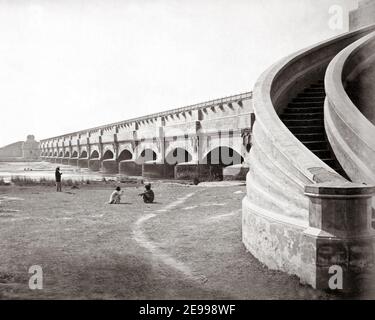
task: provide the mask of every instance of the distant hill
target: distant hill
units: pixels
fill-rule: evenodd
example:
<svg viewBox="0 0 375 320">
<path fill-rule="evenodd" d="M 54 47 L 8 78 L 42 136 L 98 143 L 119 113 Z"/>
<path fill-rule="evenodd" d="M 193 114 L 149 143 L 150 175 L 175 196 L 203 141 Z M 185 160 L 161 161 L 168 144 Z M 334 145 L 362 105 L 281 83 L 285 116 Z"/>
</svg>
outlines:
<svg viewBox="0 0 375 320">
<path fill-rule="evenodd" d="M 13 158 L 22 157 L 23 153 L 22 152 L 23 141 L 19 141 L 8 145 L 4 147 L 0 148 L 0 158 Z"/>
</svg>

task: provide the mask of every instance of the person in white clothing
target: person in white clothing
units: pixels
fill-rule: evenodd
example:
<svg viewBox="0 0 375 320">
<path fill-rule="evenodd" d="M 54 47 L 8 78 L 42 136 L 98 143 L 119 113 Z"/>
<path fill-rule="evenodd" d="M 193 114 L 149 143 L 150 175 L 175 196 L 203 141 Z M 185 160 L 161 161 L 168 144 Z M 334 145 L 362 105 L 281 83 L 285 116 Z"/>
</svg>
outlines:
<svg viewBox="0 0 375 320">
<path fill-rule="evenodd" d="M 123 192 L 120 187 L 117 187 L 113 192 L 110 197 L 109 204 L 119 204 L 121 201 L 121 197 L 123 193 Z"/>
</svg>

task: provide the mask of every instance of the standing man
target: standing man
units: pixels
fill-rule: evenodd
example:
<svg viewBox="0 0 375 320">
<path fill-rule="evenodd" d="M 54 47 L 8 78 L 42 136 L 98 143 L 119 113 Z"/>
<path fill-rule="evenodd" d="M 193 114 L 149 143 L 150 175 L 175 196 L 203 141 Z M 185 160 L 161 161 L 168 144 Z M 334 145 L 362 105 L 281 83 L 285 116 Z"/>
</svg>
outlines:
<svg viewBox="0 0 375 320">
<path fill-rule="evenodd" d="M 62 172 L 61 174 L 60 169 L 61 168 L 57 167 L 55 173 L 55 178 L 56 182 L 57 192 L 62 192 L 61 179 Z"/>
</svg>

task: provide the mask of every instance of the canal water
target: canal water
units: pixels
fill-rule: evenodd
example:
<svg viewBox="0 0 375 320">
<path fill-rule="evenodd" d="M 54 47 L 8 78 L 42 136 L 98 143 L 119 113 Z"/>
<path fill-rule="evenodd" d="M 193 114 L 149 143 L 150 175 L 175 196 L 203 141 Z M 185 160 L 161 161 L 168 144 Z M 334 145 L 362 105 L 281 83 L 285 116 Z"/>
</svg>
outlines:
<svg viewBox="0 0 375 320">
<path fill-rule="evenodd" d="M 103 174 L 99 172 L 93 172 L 88 169 L 85 169 L 74 166 L 44 162 L 0 162 L 0 179 L 2 179 L 6 182 L 10 181 L 12 177 L 23 177 L 35 180 L 39 180 L 43 178 L 50 180 L 55 180 L 55 170 L 58 165 L 63 175 L 63 179 L 70 179 L 74 181 L 101 181 L 105 178 L 107 180 L 117 180 L 118 176 L 117 175 Z"/>
</svg>

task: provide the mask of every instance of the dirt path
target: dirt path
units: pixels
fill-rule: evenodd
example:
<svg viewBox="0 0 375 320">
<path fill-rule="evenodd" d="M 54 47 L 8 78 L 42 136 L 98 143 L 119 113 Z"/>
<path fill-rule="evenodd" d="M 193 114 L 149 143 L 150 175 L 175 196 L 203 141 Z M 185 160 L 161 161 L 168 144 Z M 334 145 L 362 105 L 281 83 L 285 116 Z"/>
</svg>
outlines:
<svg viewBox="0 0 375 320">
<path fill-rule="evenodd" d="M 156 204 L 145 204 L 136 196 L 141 190 L 134 187 L 126 189 L 122 205 L 106 205 L 111 189 L 105 187 L 90 189 L 85 188 L 58 194 L 46 188 L 0 188 L 0 299 L 27 298 L 58 299 L 227 299 L 330 298 L 326 295 L 300 285 L 298 279 L 266 269 L 245 250 L 241 242 L 241 203 L 245 190 L 244 186 L 208 187 L 185 186 L 170 184 L 155 184 Z M 28 287 L 28 268 L 33 265 L 41 265 L 44 273 L 44 289 L 39 291 L 31 291 Z"/>
</svg>

